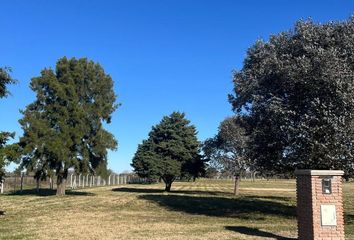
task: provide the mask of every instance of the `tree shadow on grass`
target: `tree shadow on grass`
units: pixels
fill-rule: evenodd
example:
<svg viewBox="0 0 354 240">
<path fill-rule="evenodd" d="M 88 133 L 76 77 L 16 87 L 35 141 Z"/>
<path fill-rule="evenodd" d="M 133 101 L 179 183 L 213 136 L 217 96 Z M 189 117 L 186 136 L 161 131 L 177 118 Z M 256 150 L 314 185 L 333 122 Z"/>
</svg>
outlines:
<svg viewBox="0 0 354 240">
<path fill-rule="evenodd" d="M 246 235 L 253 236 L 262 237 L 273 238 L 277 240 L 296 240 L 296 238 L 290 238 L 281 236 L 255 228 L 246 227 L 242 226 L 226 226 L 225 229 L 236 232 Z"/>
<path fill-rule="evenodd" d="M 219 196 L 233 196 L 235 195 L 231 192 L 220 191 L 194 190 L 172 190 L 169 193 L 193 195 L 200 195 Z M 112 189 L 112 191 L 121 192 L 142 193 L 162 193 L 166 192 L 162 189 L 144 188 L 137 188 L 119 187 L 121 188 L 116 188 Z M 284 196 L 279 196 L 259 195 L 245 195 L 251 198 L 266 199 L 282 201 L 290 202 L 292 199 L 292 197 Z"/>
<path fill-rule="evenodd" d="M 236 198 L 216 197 L 189 196 L 185 195 L 177 195 L 171 194 L 167 195 L 155 194 L 148 194 L 146 195 L 140 195 L 139 198 L 157 203 L 162 206 L 170 210 L 183 212 L 191 214 L 196 214 L 210 216 L 223 217 L 258 220 L 264 220 L 266 215 L 276 216 L 290 219 L 291 218 L 295 218 L 296 214 L 295 206 L 290 206 L 284 203 L 267 200 L 259 198 L 244 196 Z"/>
<path fill-rule="evenodd" d="M 117 192 L 121 192 L 138 193 L 162 193 L 165 191 L 161 189 L 144 188 L 133 188 L 121 187 L 119 188 L 115 188 L 111 190 Z"/>
<path fill-rule="evenodd" d="M 23 196 L 51 196 L 56 195 L 56 190 L 52 189 L 40 189 L 38 193 L 36 189 L 27 189 L 20 191 L 20 190 L 7 194 L 12 196 L 16 195 Z M 85 192 L 69 190 L 66 190 L 66 195 L 71 196 L 93 196 L 96 194 L 89 192 Z"/>
<path fill-rule="evenodd" d="M 345 224 L 350 225 L 350 224 L 354 224 L 354 215 L 352 214 L 345 214 L 344 216 L 345 220 Z"/>
<path fill-rule="evenodd" d="M 190 194 L 193 195 L 223 195 L 223 196 L 227 195 L 231 195 L 233 194 L 229 192 L 215 191 L 208 191 L 188 190 L 170 190 L 172 191 L 168 193 Z M 113 191 L 122 192 L 141 193 L 161 193 L 166 192 L 162 189 L 142 188 L 131 188 L 123 187 L 121 188 L 115 188 L 111 190 Z"/>
<path fill-rule="evenodd" d="M 280 201 L 289 202 L 293 199 L 292 197 L 284 196 L 275 196 L 263 195 L 265 196 L 261 195 L 247 195 L 247 197 L 254 198 L 264 199 L 275 200 Z M 295 197 L 294 200 L 295 202 Z"/>
</svg>

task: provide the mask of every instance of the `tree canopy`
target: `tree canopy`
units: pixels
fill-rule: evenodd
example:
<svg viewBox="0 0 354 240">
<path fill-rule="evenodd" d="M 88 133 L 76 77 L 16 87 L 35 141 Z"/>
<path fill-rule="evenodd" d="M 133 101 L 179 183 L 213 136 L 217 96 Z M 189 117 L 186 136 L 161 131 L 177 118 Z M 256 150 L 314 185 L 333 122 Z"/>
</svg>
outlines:
<svg viewBox="0 0 354 240">
<path fill-rule="evenodd" d="M 332 22 L 325 24 L 317 24 L 311 21 L 299 21 L 293 30 L 271 36 L 267 42 L 261 40 L 256 42 L 248 51 L 242 70 L 234 72 L 234 94 L 228 97 L 236 114 L 244 120 L 247 134 L 249 138 L 248 151 L 249 156 L 260 170 L 277 172 L 291 171 L 297 168 L 328 169 L 343 169 L 348 175 L 353 169 L 354 113 L 354 40 L 354 17 L 342 22 Z"/>
<path fill-rule="evenodd" d="M 103 128 L 103 122 L 110 123 L 112 114 L 117 108 L 112 78 L 106 74 L 100 65 L 84 58 L 80 59 L 68 59 L 64 57 L 57 62 L 55 71 L 51 69 L 44 69 L 39 77 L 32 78 L 30 87 L 36 94 L 36 100 L 23 111 L 23 118 L 19 121 L 24 132 L 20 140 L 20 144 L 23 150 L 22 166 L 37 173 L 37 177 L 45 178 L 49 170 L 54 170 L 58 180 L 57 195 L 65 194 L 65 183 L 69 168 L 73 168 L 77 172 L 93 172 L 103 162 L 107 162 L 107 149 L 116 149 L 117 143 L 113 135 Z"/>
<path fill-rule="evenodd" d="M 14 138 L 15 134 L 16 133 L 4 132 L 0 132 L 0 182 L 4 176 L 5 172 L 5 166 L 9 164 L 9 162 L 14 160 L 16 158 L 17 144 L 7 145 L 6 144 L 10 138 Z M 9 93 L 8 89 L 7 91 L 7 86 L 10 84 L 14 84 L 16 81 L 11 77 L 10 72 L 11 74 L 11 69 L 6 67 L 2 68 L 0 68 L 0 98 L 2 98 L 6 97 Z"/>
<path fill-rule="evenodd" d="M 7 89 L 7 85 L 12 84 L 14 84 L 16 81 L 11 77 L 10 72 L 11 74 L 11 69 L 7 67 L 3 67 L 1 68 L 0 69 L 0 98 L 6 97 L 9 93 Z"/>
<path fill-rule="evenodd" d="M 196 136 L 197 132 L 194 126 L 190 125 L 190 121 L 186 119 L 184 113 L 174 112 L 171 115 L 163 117 L 160 123 L 152 127 L 148 139 L 144 140 L 139 146 L 131 164 L 138 176 L 152 179 L 161 178 L 164 182 L 166 186 L 165 190 L 170 191 L 173 182 L 176 178 L 191 177 L 198 177 L 204 170 L 204 164 L 201 159 L 199 152 L 199 143 Z"/>
</svg>

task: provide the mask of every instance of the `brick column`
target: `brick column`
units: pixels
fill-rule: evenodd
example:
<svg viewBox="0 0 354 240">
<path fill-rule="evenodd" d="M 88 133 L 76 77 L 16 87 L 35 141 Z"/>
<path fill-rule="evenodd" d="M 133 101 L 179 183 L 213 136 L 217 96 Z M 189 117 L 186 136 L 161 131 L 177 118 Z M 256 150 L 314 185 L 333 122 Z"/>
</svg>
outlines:
<svg viewBox="0 0 354 240">
<path fill-rule="evenodd" d="M 298 240 L 344 240 L 343 200 L 342 199 L 342 179 L 343 171 L 335 170 L 297 170 L 295 173 L 297 177 L 297 204 L 298 226 Z"/>
</svg>

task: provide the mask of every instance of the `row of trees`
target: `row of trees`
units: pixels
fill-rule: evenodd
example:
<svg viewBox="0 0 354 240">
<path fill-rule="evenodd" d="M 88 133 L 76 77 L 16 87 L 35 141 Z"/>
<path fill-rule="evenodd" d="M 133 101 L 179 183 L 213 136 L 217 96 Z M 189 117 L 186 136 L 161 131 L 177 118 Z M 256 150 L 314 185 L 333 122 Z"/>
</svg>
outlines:
<svg viewBox="0 0 354 240">
<path fill-rule="evenodd" d="M 236 116 L 225 119 L 220 125 L 217 135 L 207 140 L 202 144 L 198 142 L 196 129 L 185 117 L 183 113 L 175 112 L 163 118 L 160 123 L 153 127 L 147 139 L 139 145 L 132 164 L 136 173 L 152 180 L 164 180 L 166 187 L 166 191 L 170 191 L 172 182 L 178 178 L 194 179 L 204 174 L 206 163 L 220 171 L 228 172 L 235 176 L 235 194 L 238 194 L 238 184 L 242 172 L 250 169 L 274 174 L 291 172 L 298 168 L 335 169 L 343 169 L 347 177 L 354 175 L 354 40 L 354 16 L 346 21 L 317 24 L 310 21 L 299 21 L 293 30 L 271 36 L 267 42 L 260 40 L 250 47 L 242 69 L 234 72 L 234 93 L 228 96 Z M 110 123 L 112 114 L 117 108 L 112 79 L 104 71 L 100 65 L 86 59 L 69 59 L 63 58 L 58 61 L 55 71 L 51 69 L 44 69 L 39 77 L 32 78 L 31 87 L 38 97 L 22 112 L 23 117 L 20 121 L 24 134 L 16 144 L 4 145 L 14 133 L 2 132 L 0 136 L 0 167 L 3 173 L 4 166 L 11 160 L 17 160 L 22 167 L 35 172 L 37 178 L 45 178 L 52 173 L 58 176 L 58 195 L 65 194 L 65 183 L 69 167 L 83 173 L 107 166 L 107 149 L 116 149 L 117 143 L 113 136 L 103 128 L 103 122 Z M 0 72 L 0 98 L 7 96 L 6 85 L 14 83 L 9 70 L 3 67 Z"/>
<path fill-rule="evenodd" d="M 152 129 L 148 138 L 139 147 L 132 164 L 139 176 L 160 177 L 166 182 L 166 190 L 170 190 L 170 183 L 177 177 L 182 177 L 188 172 L 186 167 L 194 155 L 195 159 L 190 166 L 197 163 L 193 176 L 198 176 L 206 161 L 211 169 L 216 169 L 220 172 L 227 172 L 235 177 L 235 194 L 237 194 L 241 174 L 248 169 L 268 174 L 291 173 L 296 169 L 343 169 L 347 178 L 354 175 L 354 32 L 354 16 L 346 21 L 317 24 L 311 21 L 299 21 L 293 30 L 271 36 L 267 42 L 260 40 L 250 47 L 242 69 L 234 72 L 234 93 L 228 96 L 236 116 L 225 119 L 220 125 L 218 133 L 213 137 L 206 140 L 201 146 L 202 158 L 198 156 L 197 143 L 194 130 L 189 131 L 191 141 L 194 147 L 185 146 L 187 131 L 172 124 L 182 117 L 176 118 L 176 113 L 164 118 L 161 123 Z"/>
<path fill-rule="evenodd" d="M 1 133 L 0 152 L 0 166 L 3 173 L 5 164 L 12 160 L 17 160 L 21 167 L 35 173 L 37 179 L 44 179 L 54 173 L 57 177 L 57 195 L 65 195 L 65 182 L 70 168 L 79 173 L 93 173 L 97 169 L 107 169 L 107 149 L 115 150 L 118 144 L 113 135 L 103 128 L 103 122 L 110 124 L 112 113 L 117 109 L 116 96 L 113 90 L 113 79 L 105 73 L 100 65 L 86 59 L 68 59 L 64 57 L 57 62 L 55 70 L 49 69 L 44 69 L 39 77 L 32 78 L 30 85 L 31 89 L 36 93 L 36 100 L 30 104 L 22 111 L 23 117 L 19 122 L 23 130 L 23 134 L 20 138 L 19 142 L 5 147 L 5 141 L 14 134 L 6 133 Z M 14 82 L 6 69 L 1 69 L 1 97 L 6 95 L 6 85 Z"/>
</svg>

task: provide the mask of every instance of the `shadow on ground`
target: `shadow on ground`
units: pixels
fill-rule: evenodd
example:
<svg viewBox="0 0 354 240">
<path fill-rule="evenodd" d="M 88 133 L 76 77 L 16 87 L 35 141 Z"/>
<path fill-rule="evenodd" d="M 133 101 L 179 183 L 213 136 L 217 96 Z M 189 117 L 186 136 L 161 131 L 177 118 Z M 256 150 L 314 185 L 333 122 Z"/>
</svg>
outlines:
<svg viewBox="0 0 354 240">
<path fill-rule="evenodd" d="M 22 191 L 19 190 L 8 194 L 9 195 L 16 195 L 23 196 L 27 195 L 36 196 L 49 196 L 56 195 L 56 190 L 50 189 L 40 189 L 38 193 L 36 190 L 37 189 L 26 189 Z M 88 192 L 75 191 L 71 190 L 66 190 L 66 195 L 71 196 L 94 196 L 95 194 Z"/>
<path fill-rule="evenodd" d="M 165 192 L 161 189 L 142 188 L 130 188 L 122 187 L 120 188 L 116 188 L 112 189 L 112 191 L 121 192 L 140 193 L 161 193 Z"/>
<path fill-rule="evenodd" d="M 216 216 L 255 220 L 264 220 L 266 215 L 276 216 L 286 218 L 295 218 L 296 214 L 295 206 L 289 205 L 286 203 L 264 199 L 260 197 L 244 196 L 236 198 L 232 198 L 212 196 L 210 197 L 167 194 L 147 194 L 138 196 L 141 200 L 142 199 L 157 203 L 162 206 L 170 210 L 184 212 L 190 214 L 196 214 L 210 216 Z"/>
<path fill-rule="evenodd" d="M 190 194 L 193 195 L 230 195 L 231 197 L 232 193 L 228 192 L 216 191 L 206 191 L 186 190 L 170 190 L 172 191 L 168 193 Z M 141 193 L 161 193 L 166 192 L 162 189 L 154 189 L 148 188 L 150 189 L 144 188 L 131 188 L 124 187 L 120 188 L 115 188 L 111 190 L 113 191 L 122 192 Z"/>
<path fill-rule="evenodd" d="M 0 216 L 5 215 L 5 211 L 1 211 L 0 209 Z"/>
<path fill-rule="evenodd" d="M 345 219 L 345 224 L 349 225 L 350 224 L 354 224 L 354 215 L 352 214 L 346 214 L 344 215 Z"/>
<path fill-rule="evenodd" d="M 253 236 L 262 237 L 273 238 L 277 240 L 296 240 L 296 238 L 290 238 L 281 236 L 255 228 L 246 227 L 242 226 L 226 226 L 225 229 L 246 235 Z"/>
</svg>

